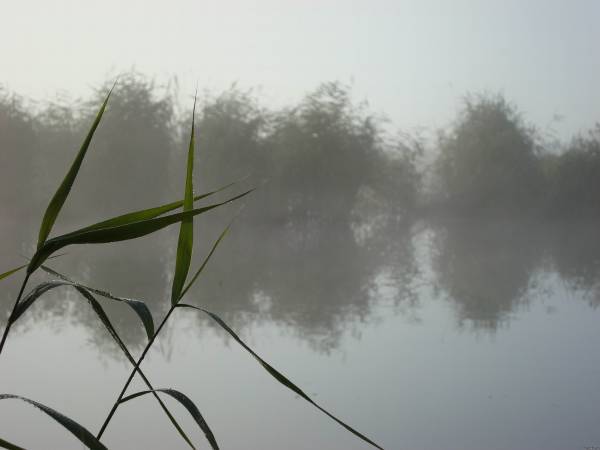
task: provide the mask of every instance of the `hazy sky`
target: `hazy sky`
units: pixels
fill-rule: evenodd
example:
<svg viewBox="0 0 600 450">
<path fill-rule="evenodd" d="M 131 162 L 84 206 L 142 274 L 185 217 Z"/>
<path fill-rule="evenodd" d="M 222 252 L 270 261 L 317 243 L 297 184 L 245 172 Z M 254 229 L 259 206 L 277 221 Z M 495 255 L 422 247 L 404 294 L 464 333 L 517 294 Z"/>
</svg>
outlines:
<svg viewBox="0 0 600 450">
<path fill-rule="evenodd" d="M 368 99 L 373 111 L 386 113 L 399 128 L 422 126 L 433 128 L 448 124 L 459 105 L 461 97 L 469 91 L 500 91 L 516 104 L 530 121 L 543 128 L 552 122 L 554 115 L 565 116 L 555 127 L 564 136 L 600 121 L 600 52 L 600 0 L 458 0 L 332 1 L 320 0 L 206 1 L 178 0 L 164 1 L 0 0 L 0 84 L 36 99 L 52 97 L 58 90 L 81 96 L 107 78 L 131 67 L 162 80 L 177 75 L 183 93 L 192 93 L 197 81 L 201 88 L 224 89 L 236 80 L 241 87 L 261 86 L 266 104 L 281 105 L 295 100 L 322 81 L 339 80 L 352 84 L 356 99 Z"/>
</svg>

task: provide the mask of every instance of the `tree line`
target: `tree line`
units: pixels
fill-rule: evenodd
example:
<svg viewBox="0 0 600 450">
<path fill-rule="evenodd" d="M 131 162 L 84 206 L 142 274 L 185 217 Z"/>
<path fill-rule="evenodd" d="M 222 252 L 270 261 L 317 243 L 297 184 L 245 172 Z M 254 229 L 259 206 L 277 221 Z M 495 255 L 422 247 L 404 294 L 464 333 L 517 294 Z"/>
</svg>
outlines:
<svg viewBox="0 0 600 450">
<path fill-rule="evenodd" d="M 511 215 L 563 219 L 576 219 L 596 217 L 600 213 L 600 203 L 598 193 L 600 170 L 600 123 L 586 134 L 576 136 L 566 143 L 561 144 L 558 149 L 546 143 L 537 129 L 527 124 L 515 107 L 511 105 L 501 96 L 486 96 L 467 97 L 461 112 L 453 125 L 439 134 L 437 142 L 439 155 L 433 167 L 435 185 L 430 194 L 431 205 L 464 216 L 507 216 Z"/>
<path fill-rule="evenodd" d="M 390 131 L 385 121 L 352 99 L 350 89 L 339 83 L 324 83 L 289 107 L 275 110 L 264 107 L 254 93 L 233 87 L 217 95 L 206 94 L 201 99 L 202 106 L 198 121 L 198 184 L 203 191 L 249 175 L 253 184 L 263 186 L 256 195 L 259 205 L 250 216 L 256 225 L 281 224 L 315 227 L 372 223 L 377 219 L 399 223 L 421 215 L 446 214 L 473 217 L 491 217 L 517 215 L 568 218 L 594 217 L 600 213 L 596 186 L 600 183 L 600 125 L 584 135 L 576 136 L 558 151 L 548 149 L 541 137 L 502 96 L 484 95 L 467 97 L 453 123 L 428 142 Z M 129 74 L 121 78 L 105 120 L 94 141 L 89 163 L 83 169 L 80 188 L 71 200 L 74 210 L 88 209 L 93 216 L 102 217 L 119 209 L 176 197 L 186 137 L 182 131 L 189 122 L 188 113 L 180 113 L 174 92 L 138 74 Z M 79 142 L 106 87 L 102 86 L 91 99 L 34 105 L 15 94 L 0 89 L 0 204 L 11 209 L 13 220 L 26 219 L 43 205 L 53 182 Z M 437 155 L 432 164 L 421 163 L 425 152 L 432 151 Z M 99 182 L 108 178 L 120 181 L 113 183 Z M 32 199 L 25 208 L 23 198 Z"/>
</svg>

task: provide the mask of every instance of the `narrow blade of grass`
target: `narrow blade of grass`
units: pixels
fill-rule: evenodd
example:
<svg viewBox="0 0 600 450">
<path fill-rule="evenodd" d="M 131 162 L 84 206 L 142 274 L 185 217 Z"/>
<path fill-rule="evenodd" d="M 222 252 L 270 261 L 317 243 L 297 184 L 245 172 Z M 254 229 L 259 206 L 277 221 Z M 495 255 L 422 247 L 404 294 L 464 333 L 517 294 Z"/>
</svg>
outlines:
<svg viewBox="0 0 600 450">
<path fill-rule="evenodd" d="M 180 200 L 163 205 L 126 214 L 103 221 L 82 229 L 80 231 L 86 231 L 117 226 L 154 218 L 181 207 L 185 200 Z M 240 181 L 236 181 L 209 192 L 198 195 L 193 198 L 195 202 L 216 194 L 238 183 Z"/>
<path fill-rule="evenodd" d="M 40 248 L 46 240 L 65 201 L 72 187 L 95 132 L 100 122 L 107 105 L 109 98 L 114 88 L 114 84 L 106 97 L 77 155 L 65 177 L 49 203 L 43 218 L 40 228 L 38 240 L 38 248 Z"/>
<path fill-rule="evenodd" d="M 89 230 L 82 229 L 60 236 L 50 239 L 43 244 L 33 257 L 27 269 L 30 274 L 43 264 L 46 259 L 55 252 L 69 245 L 78 244 L 94 244 L 124 241 L 138 238 L 153 233 L 173 224 L 178 222 L 187 217 L 191 217 L 202 214 L 248 195 L 254 189 L 252 189 L 233 197 L 225 201 L 204 207 L 160 217 L 140 221 L 123 225 L 105 228 Z"/>
<path fill-rule="evenodd" d="M 63 281 L 58 281 L 43 283 L 35 287 L 23 300 L 18 306 L 13 317 L 12 322 L 14 322 L 39 298 L 46 292 L 57 287 L 64 286 L 72 286 L 86 299 L 113 339 L 114 339 L 132 365 L 136 367 L 136 370 L 150 389 L 154 389 L 153 388 L 146 376 L 139 367 L 117 332 L 101 305 L 92 294 L 90 291 L 103 295 L 103 291 L 88 288 L 82 285 L 68 281 L 64 276 L 50 269 L 46 268 L 44 270 L 63 278 Z M 154 395 L 165 413 L 178 432 L 191 448 L 195 449 L 190 439 L 162 401 L 157 395 Z M 125 301 L 130 299 L 121 299 L 108 294 L 108 298 L 120 301 Z M 142 303 L 147 310 L 145 303 L 138 301 L 133 302 Z"/>
<path fill-rule="evenodd" d="M 106 291 L 90 287 L 74 281 L 62 274 L 42 264 L 41 268 L 49 274 L 69 283 L 75 287 L 81 287 L 93 293 L 112 300 L 125 303 L 138 315 L 144 326 L 148 339 L 150 339 L 154 334 L 154 329 L 155 329 L 153 317 L 148 307 L 144 301 L 117 296 L 116 296 Z"/>
<path fill-rule="evenodd" d="M 90 305 L 104 325 L 107 330 L 119 346 L 131 364 L 136 367 L 136 370 L 142 378 L 150 390 L 154 391 L 154 388 L 139 366 L 137 366 L 135 360 L 118 334 L 104 310 L 100 304 L 92 294 L 91 292 L 81 286 L 75 286 L 78 291 L 83 297 L 87 299 Z M 153 392 L 154 396 L 173 425 L 180 435 L 193 450 L 196 450 L 190 439 L 157 394 Z"/>
<path fill-rule="evenodd" d="M 177 305 L 179 307 L 191 308 L 203 312 L 213 319 L 222 328 L 239 344 L 257 360 L 268 373 L 280 383 L 298 395 L 321 411 L 353 434 L 376 448 L 383 449 L 374 442 L 330 413 L 315 402 L 303 391 L 286 377 L 274 368 L 259 356 L 248 346 L 240 338 L 219 316 L 205 309 L 191 305 L 182 303 Z"/>
<path fill-rule="evenodd" d="M 179 391 L 169 388 L 164 389 L 159 389 L 143 391 L 135 393 L 123 398 L 120 402 L 121 404 L 133 399 L 152 392 L 159 392 L 167 394 L 176 400 L 185 407 L 204 433 L 213 450 L 219 450 L 219 447 L 214 435 L 207 423 L 196 406 L 191 399 Z"/>
<path fill-rule="evenodd" d="M 181 220 L 176 257 L 176 261 L 173 281 L 172 286 L 171 303 L 174 304 L 178 301 L 189 271 L 193 247 L 193 216 L 186 217 Z M 192 115 L 192 120 L 188 153 L 183 211 L 186 212 L 193 209 L 193 177 L 195 142 L 194 127 L 195 129 L 195 117 L 196 99 L 195 97 Z"/>
<path fill-rule="evenodd" d="M 213 245 L 210 251 L 188 284 L 181 293 L 178 301 L 182 299 L 197 279 L 202 272 L 218 246 L 229 230 L 233 222 L 230 222 L 217 239 Z"/>
<path fill-rule="evenodd" d="M 1 280 L 10 276 L 28 266 L 28 264 L 26 264 L 12 269 L 8 271 L 1 274 L 0 275 L 0 280 Z"/>
<path fill-rule="evenodd" d="M 2 448 L 10 450 L 26 450 L 22 447 L 20 447 L 5 440 L 1 438 L 0 439 L 0 448 Z"/>
<path fill-rule="evenodd" d="M 33 288 L 28 294 L 23 297 L 17 306 L 12 314 L 9 319 L 11 324 L 17 321 L 26 310 L 39 298 L 45 293 L 57 287 L 65 285 L 66 282 L 53 281 L 51 282 L 45 282 L 38 285 Z"/>
<path fill-rule="evenodd" d="M 51 408 L 33 400 L 21 396 L 9 394 L 0 394 L 0 400 L 9 399 L 17 399 L 25 402 L 39 409 L 56 421 L 73 434 L 76 438 L 90 449 L 95 450 L 108 450 L 95 436 L 84 427 L 75 421 Z"/>
<path fill-rule="evenodd" d="M 56 280 L 42 283 L 32 289 L 18 304 L 11 318 L 11 322 L 15 322 L 44 294 L 50 290 L 63 286 L 70 286 L 75 288 L 88 290 L 88 287 L 66 280 Z M 145 328 L 147 333 L 150 328 L 153 332 L 154 327 L 151 314 L 145 303 L 141 302 L 142 301 L 116 297 L 111 295 L 106 297 L 113 300 L 126 303 L 138 316 L 142 322 Z M 92 292 L 102 295 L 99 291 L 93 290 Z"/>
<path fill-rule="evenodd" d="M 1 274 L 0 275 L 0 280 L 7 278 L 19 271 L 27 267 L 28 265 L 29 264 L 26 264 L 19 266 Z M 64 256 L 64 254 L 59 254 L 61 255 L 55 255 L 47 259 L 52 259 Z"/>
</svg>

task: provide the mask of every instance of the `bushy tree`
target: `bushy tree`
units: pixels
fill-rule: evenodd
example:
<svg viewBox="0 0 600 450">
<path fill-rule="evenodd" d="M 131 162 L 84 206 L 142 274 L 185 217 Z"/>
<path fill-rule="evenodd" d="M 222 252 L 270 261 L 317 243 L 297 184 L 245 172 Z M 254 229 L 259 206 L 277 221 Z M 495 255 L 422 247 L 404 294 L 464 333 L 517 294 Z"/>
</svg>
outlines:
<svg viewBox="0 0 600 450">
<path fill-rule="evenodd" d="M 553 158 L 547 164 L 548 198 L 548 210 L 552 216 L 568 219 L 588 217 L 600 214 L 600 160 L 600 124 L 586 135 L 577 137 L 571 141 L 565 152 Z"/>
<path fill-rule="evenodd" d="M 23 207 L 22 199 L 31 189 L 31 184 L 36 175 L 33 166 L 32 159 L 38 147 L 38 142 L 34 127 L 34 118 L 24 105 L 23 99 L 0 88 L 0 203 L 6 210 L 0 215 L 0 219 L 5 220 L 19 216 L 27 216 L 30 211 Z"/>
<path fill-rule="evenodd" d="M 526 126 L 516 110 L 501 96 L 491 96 L 482 95 L 466 99 L 463 109 L 453 127 L 448 131 L 440 135 L 439 142 L 440 153 L 436 166 L 439 199 L 458 212 L 476 215 L 521 213 L 535 210 L 543 187 L 543 179 L 537 156 L 538 150 L 534 131 Z"/>
<path fill-rule="evenodd" d="M 378 120 L 361 105 L 356 105 L 352 102 L 349 90 L 339 83 L 325 83 L 304 98 L 297 107 L 279 113 L 273 123 L 273 130 L 268 139 L 268 147 L 273 156 L 272 172 L 276 179 L 276 188 L 274 192 L 280 194 L 273 203 L 279 211 L 286 211 L 287 216 L 293 220 L 317 224 L 349 224 L 360 191 L 366 187 L 370 187 L 392 205 L 410 206 L 415 189 L 413 165 L 403 155 L 394 156 Z M 403 191 L 395 191 L 393 186 L 398 186 Z M 409 183 L 409 189 L 402 184 Z"/>
<path fill-rule="evenodd" d="M 197 139 L 199 151 L 198 161 L 200 176 L 199 183 L 207 189 L 213 188 L 227 181 L 232 181 L 248 175 L 253 175 L 255 180 L 263 178 L 265 174 L 265 155 L 261 148 L 261 141 L 267 122 L 267 112 L 261 107 L 253 96 L 251 91 L 244 91 L 233 87 L 214 97 L 205 98 L 197 123 L 198 134 Z"/>
</svg>

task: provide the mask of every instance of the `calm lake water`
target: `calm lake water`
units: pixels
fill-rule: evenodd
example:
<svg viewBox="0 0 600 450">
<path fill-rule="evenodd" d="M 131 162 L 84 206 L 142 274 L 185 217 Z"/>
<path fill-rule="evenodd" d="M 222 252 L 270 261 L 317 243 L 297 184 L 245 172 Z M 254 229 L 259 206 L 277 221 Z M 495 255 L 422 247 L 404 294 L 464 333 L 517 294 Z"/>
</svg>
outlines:
<svg viewBox="0 0 600 450">
<path fill-rule="evenodd" d="M 258 353 L 293 380 L 323 406 L 388 449 L 577 449 L 600 445 L 600 310 L 600 244 L 597 223 L 548 224 L 507 221 L 472 222 L 456 221 L 387 225 L 374 220 L 363 225 L 268 224 L 248 226 L 243 213 L 186 301 L 219 313 Z M 142 367 L 155 386 L 179 389 L 195 401 L 224 449 L 367 449 L 366 445 L 272 379 L 249 355 L 212 323 L 193 311 L 178 311 L 160 336 Z M 48 294 L 26 313 L 11 333 L 0 362 L 1 391 L 23 395 L 49 405 L 97 431 L 131 370 L 130 366 L 86 303 L 65 287 Z M 167 310 L 176 235 L 175 228 L 131 243 L 67 248 L 68 253 L 51 264 L 77 280 L 121 295 L 147 300 L 158 323 Z M 151 396 L 122 405 L 105 433 L 105 444 L 115 449 L 167 449 L 186 448 Z M 0 436 L 31 449 L 81 449 L 81 444 L 41 412 L 16 401 L 0 402 Z M 1 271 L 20 263 L 20 255 L 31 255 L 36 219 L 3 219 L 0 223 L 2 240 Z M 141 351 L 145 342 L 144 329 L 130 309 L 101 300 L 134 355 Z M 194 257 L 196 267 L 233 210 L 196 225 L 199 244 Z M 199 448 L 208 448 L 202 434 L 177 403 L 166 400 Z M 0 293 L 3 327 L 20 279 L 3 280 Z M 139 382 L 129 392 L 144 388 Z"/>
</svg>

